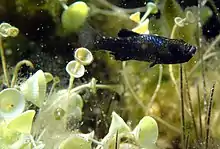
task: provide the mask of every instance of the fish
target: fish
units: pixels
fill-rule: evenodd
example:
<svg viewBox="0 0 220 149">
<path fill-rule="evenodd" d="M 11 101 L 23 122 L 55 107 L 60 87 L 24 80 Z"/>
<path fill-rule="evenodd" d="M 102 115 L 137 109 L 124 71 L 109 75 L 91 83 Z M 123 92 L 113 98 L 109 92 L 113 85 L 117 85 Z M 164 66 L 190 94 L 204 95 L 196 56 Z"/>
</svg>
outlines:
<svg viewBox="0 0 220 149">
<path fill-rule="evenodd" d="M 145 61 L 150 63 L 149 67 L 152 67 L 157 64 L 178 64 L 188 62 L 195 54 L 197 50 L 197 47 L 190 44 L 181 39 L 171 39 L 166 37 L 149 34 L 140 34 L 127 29 L 122 29 L 118 32 L 117 37 L 109 37 L 97 35 L 93 43 L 93 48 L 99 50 L 103 50 L 108 51 L 114 56 L 115 60 L 126 61 L 130 60 Z"/>
</svg>

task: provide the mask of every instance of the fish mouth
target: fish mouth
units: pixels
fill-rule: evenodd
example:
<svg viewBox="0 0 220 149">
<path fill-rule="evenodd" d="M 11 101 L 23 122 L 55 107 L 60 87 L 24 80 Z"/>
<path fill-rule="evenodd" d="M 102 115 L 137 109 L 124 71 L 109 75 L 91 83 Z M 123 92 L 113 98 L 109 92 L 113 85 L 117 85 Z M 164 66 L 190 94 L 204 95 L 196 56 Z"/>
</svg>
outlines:
<svg viewBox="0 0 220 149">
<path fill-rule="evenodd" d="M 188 53 L 192 55 L 195 55 L 197 48 L 194 46 L 190 46 L 189 49 Z"/>
</svg>

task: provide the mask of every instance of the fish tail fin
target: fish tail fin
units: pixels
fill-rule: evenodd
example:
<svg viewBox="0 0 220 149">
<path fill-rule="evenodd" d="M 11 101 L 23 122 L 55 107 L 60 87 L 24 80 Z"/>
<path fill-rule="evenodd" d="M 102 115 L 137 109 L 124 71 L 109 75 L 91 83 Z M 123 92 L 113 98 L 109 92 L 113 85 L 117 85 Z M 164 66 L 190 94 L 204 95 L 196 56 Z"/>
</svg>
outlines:
<svg viewBox="0 0 220 149">
<path fill-rule="evenodd" d="M 104 37 L 90 25 L 88 24 L 86 24 L 83 29 L 79 32 L 78 37 L 78 42 L 81 47 L 84 47 L 89 49 L 90 50 L 97 50 L 97 46 L 96 45 L 97 41 L 98 41 L 102 38 Z"/>
</svg>

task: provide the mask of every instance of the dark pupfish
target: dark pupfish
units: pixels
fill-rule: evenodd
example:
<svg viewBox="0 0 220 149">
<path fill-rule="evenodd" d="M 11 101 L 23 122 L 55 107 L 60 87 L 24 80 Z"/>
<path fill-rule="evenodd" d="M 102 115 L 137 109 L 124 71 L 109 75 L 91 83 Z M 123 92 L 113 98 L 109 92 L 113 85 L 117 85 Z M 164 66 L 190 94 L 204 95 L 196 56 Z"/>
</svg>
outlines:
<svg viewBox="0 0 220 149">
<path fill-rule="evenodd" d="M 187 62 L 192 58 L 196 51 L 196 47 L 187 43 L 184 41 L 180 39 L 171 39 L 164 37 L 153 35 L 143 34 L 139 34 L 132 31 L 125 29 L 121 29 L 118 34 L 118 37 L 115 38 L 111 37 L 106 37 L 100 36 L 96 38 L 96 40 L 94 44 L 96 49 L 110 51 L 111 54 L 114 55 L 115 59 L 118 60 L 124 61 L 131 60 L 146 61 L 151 63 L 149 67 L 153 67 L 156 64 L 177 64 Z"/>
</svg>

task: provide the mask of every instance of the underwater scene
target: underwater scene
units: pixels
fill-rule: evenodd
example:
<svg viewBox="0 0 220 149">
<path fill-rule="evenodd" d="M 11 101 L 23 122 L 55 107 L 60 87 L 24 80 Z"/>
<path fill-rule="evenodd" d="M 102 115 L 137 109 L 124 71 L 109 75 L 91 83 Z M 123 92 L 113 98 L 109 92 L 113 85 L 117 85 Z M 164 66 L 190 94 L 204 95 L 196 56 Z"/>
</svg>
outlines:
<svg viewBox="0 0 220 149">
<path fill-rule="evenodd" d="M 80 0 L 0 0 L 0 129 L 0 149 L 220 149 L 220 39 L 220 0 Z"/>
</svg>

